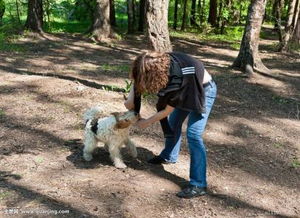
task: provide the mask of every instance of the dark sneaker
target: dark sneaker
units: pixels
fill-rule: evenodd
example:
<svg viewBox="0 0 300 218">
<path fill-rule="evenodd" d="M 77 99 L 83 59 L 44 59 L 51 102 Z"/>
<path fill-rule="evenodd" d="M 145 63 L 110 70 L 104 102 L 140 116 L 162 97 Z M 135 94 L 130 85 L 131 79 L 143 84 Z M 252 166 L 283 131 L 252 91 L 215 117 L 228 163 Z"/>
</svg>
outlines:
<svg viewBox="0 0 300 218">
<path fill-rule="evenodd" d="M 181 198 L 191 198 L 201 196 L 207 194 L 207 188 L 205 187 L 200 187 L 192 185 L 189 186 L 176 194 L 176 196 L 177 196 Z"/>
<path fill-rule="evenodd" d="M 148 160 L 147 162 L 153 164 L 158 165 L 163 164 L 167 164 L 170 162 L 165 161 L 162 157 L 158 156 L 156 156 L 153 158 Z"/>
</svg>

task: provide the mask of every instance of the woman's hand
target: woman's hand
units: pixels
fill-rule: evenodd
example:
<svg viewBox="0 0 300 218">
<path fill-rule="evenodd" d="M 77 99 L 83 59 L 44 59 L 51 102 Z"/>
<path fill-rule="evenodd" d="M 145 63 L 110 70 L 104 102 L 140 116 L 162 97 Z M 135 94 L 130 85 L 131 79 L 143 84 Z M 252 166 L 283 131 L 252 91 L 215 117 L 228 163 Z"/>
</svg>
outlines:
<svg viewBox="0 0 300 218">
<path fill-rule="evenodd" d="M 140 118 L 136 123 L 136 126 L 140 128 L 145 128 L 149 126 L 153 123 L 162 119 L 166 117 L 172 112 L 173 112 L 174 108 L 174 107 L 167 105 L 165 109 L 161 111 L 158 112 L 149 118 L 147 119 Z"/>
<path fill-rule="evenodd" d="M 131 110 L 135 109 L 134 108 L 134 104 L 132 100 L 131 99 L 127 99 L 124 103 L 124 107 L 125 105 L 126 109 Z"/>
<path fill-rule="evenodd" d="M 151 125 L 151 123 L 149 123 L 149 120 L 141 118 L 142 119 L 140 119 L 136 122 L 136 126 L 139 128 L 143 128 L 142 129 L 147 127 Z"/>
</svg>

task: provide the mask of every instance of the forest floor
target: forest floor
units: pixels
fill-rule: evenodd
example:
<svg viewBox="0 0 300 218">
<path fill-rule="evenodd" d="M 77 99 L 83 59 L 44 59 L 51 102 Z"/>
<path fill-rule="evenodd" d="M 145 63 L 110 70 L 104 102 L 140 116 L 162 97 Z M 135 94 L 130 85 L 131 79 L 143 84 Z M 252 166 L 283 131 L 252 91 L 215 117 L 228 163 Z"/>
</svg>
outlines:
<svg viewBox="0 0 300 218">
<path fill-rule="evenodd" d="M 255 74 L 252 78 L 248 78 L 238 71 L 229 68 L 238 53 L 228 43 L 212 42 L 200 42 L 190 39 L 172 38 L 174 50 L 186 52 L 203 61 L 209 71 L 214 77 L 218 85 L 218 95 L 204 137 L 207 148 L 209 193 L 205 196 L 188 200 L 178 198 L 174 195 L 189 182 L 189 157 L 185 134 L 179 159 L 176 164 L 159 166 L 148 165 L 147 160 L 163 149 L 163 138 L 159 123 L 143 130 L 133 127 L 131 137 L 137 146 L 138 158 L 134 159 L 128 155 L 125 147 L 122 151 L 127 168 L 122 170 L 113 167 L 108 154 L 101 146 L 95 153 L 94 158 L 91 162 L 84 161 L 82 157 L 83 114 L 86 109 L 99 104 L 104 110 L 104 116 L 116 111 L 125 111 L 122 92 L 109 91 L 109 87 L 118 87 L 125 88 L 131 62 L 137 54 L 146 49 L 145 40 L 142 36 L 132 36 L 116 43 L 97 44 L 78 36 L 64 34 L 41 37 L 26 37 L 18 39 L 12 46 L 19 49 L 0 52 L 0 217 L 134 217 L 138 218 L 149 217 L 191 218 L 198 217 L 300 217 L 300 54 L 281 54 L 274 51 L 273 40 L 262 40 L 260 48 L 262 60 L 273 72 L 266 74 Z M 148 97 L 142 104 L 142 116 L 147 117 L 155 112 L 155 98 Z"/>
</svg>

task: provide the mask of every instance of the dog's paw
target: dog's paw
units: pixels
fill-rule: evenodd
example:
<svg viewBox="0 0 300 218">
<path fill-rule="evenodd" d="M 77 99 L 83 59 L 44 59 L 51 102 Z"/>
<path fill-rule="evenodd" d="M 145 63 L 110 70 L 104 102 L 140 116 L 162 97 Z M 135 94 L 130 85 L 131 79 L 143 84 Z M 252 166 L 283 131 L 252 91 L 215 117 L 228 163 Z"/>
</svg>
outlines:
<svg viewBox="0 0 300 218">
<path fill-rule="evenodd" d="M 138 155 L 136 150 L 131 152 L 131 156 L 134 158 L 137 158 L 137 154 Z"/>
<path fill-rule="evenodd" d="M 93 157 L 91 154 L 85 153 L 84 152 L 83 156 L 86 161 L 91 161 Z"/>
<path fill-rule="evenodd" d="M 123 169 L 127 167 L 128 166 L 124 165 L 126 164 L 120 161 L 115 161 L 114 164 L 116 168 Z"/>
<path fill-rule="evenodd" d="M 104 144 L 104 150 L 107 152 L 109 152 L 109 145 L 108 144 Z"/>
</svg>

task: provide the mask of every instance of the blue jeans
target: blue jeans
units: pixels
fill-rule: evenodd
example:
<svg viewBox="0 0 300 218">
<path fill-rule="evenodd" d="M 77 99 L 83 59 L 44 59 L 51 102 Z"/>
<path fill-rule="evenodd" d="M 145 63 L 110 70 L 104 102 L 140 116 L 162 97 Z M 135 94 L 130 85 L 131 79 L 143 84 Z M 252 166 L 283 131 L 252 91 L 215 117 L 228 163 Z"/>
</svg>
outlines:
<svg viewBox="0 0 300 218">
<path fill-rule="evenodd" d="M 174 132 L 174 137 L 167 137 L 165 140 L 165 147 L 159 156 L 162 157 L 165 161 L 173 163 L 177 161 L 180 149 L 181 142 L 181 138 L 182 124 L 188 115 L 187 132 L 187 137 L 190 154 L 190 184 L 195 185 L 201 187 L 207 187 L 206 174 L 206 148 L 203 141 L 202 137 L 208 118 L 216 97 L 217 92 L 217 88 L 216 84 L 212 81 L 209 85 L 204 88 L 205 92 L 205 113 L 191 112 L 176 108 L 170 115 L 168 119 L 170 126 Z"/>
</svg>

